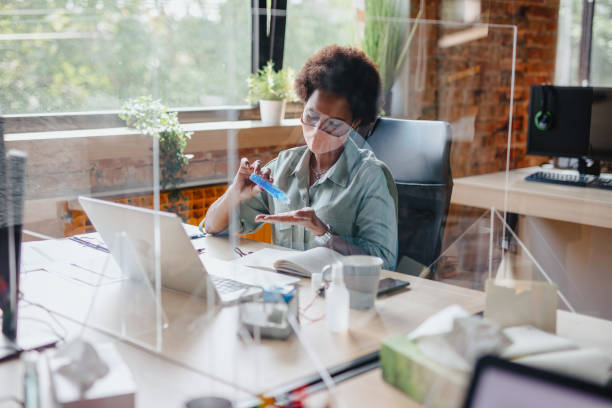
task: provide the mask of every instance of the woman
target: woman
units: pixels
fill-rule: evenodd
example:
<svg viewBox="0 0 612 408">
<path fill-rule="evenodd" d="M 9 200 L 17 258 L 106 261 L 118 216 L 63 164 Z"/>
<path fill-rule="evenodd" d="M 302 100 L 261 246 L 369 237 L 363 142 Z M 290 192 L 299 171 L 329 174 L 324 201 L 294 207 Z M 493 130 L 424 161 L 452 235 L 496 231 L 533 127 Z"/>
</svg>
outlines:
<svg viewBox="0 0 612 408">
<path fill-rule="evenodd" d="M 397 254 L 397 216 L 396 209 L 397 191 L 387 168 L 370 151 L 359 149 L 349 136 L 358 126 L 372 123 L 376 119 L 381 86 L 380 76 L 373 62 L 361 50 L 333 45 L 322 49 L 309 58 L 297 76 L 295 86 L 297 94 L 305 104 L 301 120 L 306 145 L 283 151 L 273 160 L 264 166 L 259 160 L 252 162 L 242 157 L 238 172 L 225 194 L 212 205 L 206 215 L 205 228 L 208 233 L 218 233 L 227 229 L 231 217 L 240 233 L 251 233 L 264 223 L 272 223 L 272 243 L 301 250 L 325 245 L 345 254 L 367 254 L 382 257 L 385 269 L 395 269 Z M 286 192 L 290 199 L 289 205 L 275 200 L 248 179 L 253 172 L 269 180 Z"/>
</svg>

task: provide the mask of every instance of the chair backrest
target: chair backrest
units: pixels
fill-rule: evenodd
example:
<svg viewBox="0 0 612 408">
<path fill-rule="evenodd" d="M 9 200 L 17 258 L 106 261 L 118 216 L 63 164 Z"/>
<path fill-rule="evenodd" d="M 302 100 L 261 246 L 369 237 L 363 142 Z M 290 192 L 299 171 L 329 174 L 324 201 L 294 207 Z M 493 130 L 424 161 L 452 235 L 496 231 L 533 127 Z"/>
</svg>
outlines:
<svg viewBox="0 0 612 408">
<path fill-rule="evenodd" d="M 450 165 L 451 128 L 448 123 L 439 121 L 405 120 L 386 118 L 379 118 L 367 140 L 367 147 L 373 151 L 377 158 L 388 165 L 398 190 L 398 271 L 402 272 L 403 256 L 427 266 L 436 260 L 440 253 L 442 241 L 452 190 L 452 179 Z"/>
</svg>

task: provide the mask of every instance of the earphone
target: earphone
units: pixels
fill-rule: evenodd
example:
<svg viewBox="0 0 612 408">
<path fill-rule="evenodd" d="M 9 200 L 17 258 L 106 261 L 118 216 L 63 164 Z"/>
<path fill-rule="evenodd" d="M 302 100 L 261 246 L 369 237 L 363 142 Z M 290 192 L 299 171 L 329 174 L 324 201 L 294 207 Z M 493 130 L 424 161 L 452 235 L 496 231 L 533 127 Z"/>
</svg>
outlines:
<svg viewBox="0 0 612 408">
<path fill-rule="evenodd" d="M 551 112 L 548 107 L 548 100 L 547 96 L 550 86 L 544 86 L 541 87 L 542 91 L 541 106 L 534 116 L 534 123 L 537 129 L 541 131 L 549 130 L 552 126 L 553 122 L 553 116 Z"/>
</svg>

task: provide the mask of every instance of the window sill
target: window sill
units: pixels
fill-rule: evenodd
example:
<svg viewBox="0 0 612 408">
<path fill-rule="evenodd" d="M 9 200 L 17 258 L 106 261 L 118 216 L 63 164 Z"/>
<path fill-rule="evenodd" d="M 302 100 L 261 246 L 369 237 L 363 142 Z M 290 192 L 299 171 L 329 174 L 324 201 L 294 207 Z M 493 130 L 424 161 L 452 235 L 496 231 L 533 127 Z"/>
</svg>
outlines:
<svg viewBox="0 0 612 408">
<path fill-rule="evenodd" d="M 118 127 L 114 128 L 90 129 L 59 131 L 28 132 L 22 133 L 7 133 L 5 136 L 5 142 L 16 142 L 50 140 L 58 140 L 80 138 L 89 138 L 110 137 L 140 135 L 140 131 L 125 127 Z M 231 121 L 211 122 L 189 123 L 182 125 L 183 129 L 187 131 L 194 132 L 195 137 L 211 132 L 228 131 L 235 131 L 252 129 L 271 128 L 293 128 L 300 125 L 299 119 L 284 119 L 280 125 L 265 125 L 260 121 L 249 120 Z"/>
</svg>

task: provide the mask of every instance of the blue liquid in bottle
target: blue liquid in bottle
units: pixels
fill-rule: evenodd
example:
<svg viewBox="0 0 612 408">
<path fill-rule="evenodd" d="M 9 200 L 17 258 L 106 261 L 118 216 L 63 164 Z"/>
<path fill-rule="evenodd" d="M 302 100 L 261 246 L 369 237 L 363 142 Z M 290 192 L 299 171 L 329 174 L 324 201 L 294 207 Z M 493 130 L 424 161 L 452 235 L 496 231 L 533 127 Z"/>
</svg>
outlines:
<svg viewBox="0 0 612 408">
<path fill-rule="evenodd" d="M 268 181 L 264 179 L 260 176 L 254 173 L 250 175 L 249 179 L 256 184 L 269 194 L 275 199 L 282 202 L 290 203 L 290 200 L 286 193 Z"/>
</svg>

